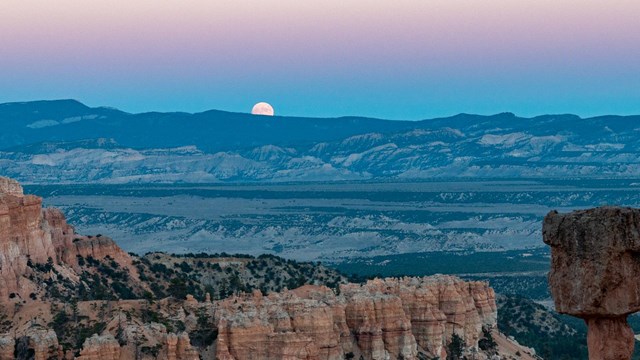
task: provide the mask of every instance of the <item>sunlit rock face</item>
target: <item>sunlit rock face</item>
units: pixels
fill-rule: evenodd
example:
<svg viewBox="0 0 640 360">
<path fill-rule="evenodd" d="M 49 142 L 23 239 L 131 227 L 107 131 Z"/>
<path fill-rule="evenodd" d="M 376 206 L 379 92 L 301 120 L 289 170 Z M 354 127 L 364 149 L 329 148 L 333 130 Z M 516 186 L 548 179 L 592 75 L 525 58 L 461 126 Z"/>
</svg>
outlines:
<svg viewBox="0 0 640 360">
<path fill-rule="evenodd" d="M 449 276 L 432 276 L 434 277 L 373 280 L 363 285 L 349 284 L 341 286 L 339 296 L 326 287 L 306 286 L 292 291 L 264 296 L 257 292 L 251 296 L 235 297 L 220 302 L 217 348 L 217 357 L 221 359 L 249 359 L 256 354 L 265 359 L 280 359 L 284 357 L 296 359 L 342 359 L 346 355 L 367 359 L 385 359 L 394 358 L 417 359 L 419 352 L 435 357 L 446 357 L 446 345 L 454 333 L 464 339 L 468 347 L 476 347 L 483 326 L 494 327 L 496 323 L 496 309 L 494 292 L 486 283 L 468 282 Z"/>
<path fill-rule="evenodd" d="M 116 261 L 129 269 L 132 274 L 137 274 L 136 269 L 132 267 L 130 257 L 110 239 L 106 237 L 91 237 L 75 234 L 73 227 L 68 224 L 61 211 L 51 208 L 42 209 L 42 199 L 36 196 L 23 194 L 22 188 L 17 182 L 0 176 L 0 303 L 6 302 L 11 294 L 27 301 L 31 293 L 35 291 L 37 286 L 30 281 L 28 277 L 32 270 L 28 264 L 44 264 L 49 262 L 55 265 L 66 265 L 72 268 L 77 265 L 77 255 L 101 259 L 108 255 Z"/>
<path fill-rule="evenodd" d="M 46 231 L 47 226 L 42 222 L 42 201 L 39 197 L 28 195 L 23 195 L 22 189 L 17 183 L 5 178 L 0 178 L 0 301 L 6 300 L 11 293 L 18 293 L 25 299 L 34 287 L 22 275 L 27 273 L 27 265 L 29 258 L 33 262 L 47 263 L 48 258 L 56 258 L 51 232 Z"/>
<path fill-rule="evenodd" d="M 626 320 L 628 314 L 640 311 L 640 247 L 640 209 L 613 207 L 602 207 L 593 209 L 561 214 L 554 212 L 549 213 L 544 220 L 543 233 L 545 243 L 551 246 L 552 254 L 552 263 L 549 281 L 556 308 L 560 312 L 584 318 L 588 326 L 588 342 L 590 359 L 629 359 L 633 351 L 634 343 L 633 333 Z"/>
<path fill-rule="evenodd" d="M 113 335 L 107 333 L 102 335 L 95 334 L 85 340 L 82 351 L 80 353 L 78 360 L 119 360 L 121 353 L 120 345 Z"/>
<path fill-rule="evenodd" d="M 10 195 L 19 197 L 23 196 L 23 190 L 20 184 L 15 180 L 4 177 L 0 177 L 0 194 Z"/>
</svg>

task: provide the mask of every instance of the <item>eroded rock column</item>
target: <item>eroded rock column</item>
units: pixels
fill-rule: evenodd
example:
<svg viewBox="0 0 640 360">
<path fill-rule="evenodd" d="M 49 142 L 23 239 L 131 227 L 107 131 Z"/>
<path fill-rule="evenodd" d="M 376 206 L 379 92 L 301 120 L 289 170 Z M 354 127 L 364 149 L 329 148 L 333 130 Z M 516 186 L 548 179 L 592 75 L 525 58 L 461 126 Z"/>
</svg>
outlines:
<svg viewBox="0 0 640 360">
<path fill-rule="evenodd" d="M 566 214 L 551 212 L 544 218 L 543 231 L 544 242 L 551 247 L 551 270 L 549 276 L 550 287 L 557 311 L 585 319 L 588 327 L 589 360 L 626 360 L 631 358 L 634 346 L 633 333 L 627 322 L 627 316 L 640 310 L 640 209 L 613 207 L 602 207 L 593 209 L 577 211 Z"/>
</svg>

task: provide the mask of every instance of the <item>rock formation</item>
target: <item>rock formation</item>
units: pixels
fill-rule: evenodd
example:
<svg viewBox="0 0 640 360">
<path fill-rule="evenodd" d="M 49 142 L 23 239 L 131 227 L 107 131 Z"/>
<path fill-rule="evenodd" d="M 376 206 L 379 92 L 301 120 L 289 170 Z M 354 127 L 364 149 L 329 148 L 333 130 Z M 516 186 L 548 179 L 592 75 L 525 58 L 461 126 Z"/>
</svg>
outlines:
<svg viewBox="0 0 640 360">
<path fill-rule="evenodd" d="M 23 190 L 20 184 L 15 180 L 4 177 L 0 177 L 0 193 L 19 197 L 23 196 Z"/>
<path fill-rule="evenodd" d="M 52 242 L 51 235 L 42 226 L 41 198 L 29 195 L 22 195 L 22 188 L 19 189 L 8 180 L 0 178 L 0 182 L 4 184 L 0 189 L 7 189 L 9 192 L 0 192 L 0 303 L 7 299 L 10 293 L 19 293 L 24 299 L 34 287 L 26 281 L 22 274 L 27 274 L 27 264 L 29 260 L 37 262 L 46 263 L 49 258 L 55 258 L 55 248 Z"/>
<path fill-rule="evenodd" d="M 266 296 L 256 293 L 251 296 L 233 297 L 220 302 L 217 348 L 217 357 L 221 359 L 248 359 L 258 354 L 260 359 L 343 359 L 346 355 L 367 359 L 417 359 L 419 351 L 431 357 L 446 357 L 445 347 L 455 332 L 472 348 L 476 346 L 483 326 L 492 327 L 496 326 L 496 308 L 494 291 L 484 283 L 466 282 L 452 276 L 433 276 L 435 277 L 374 280 L 363 285 L 353 284 L 342 285 L 338 296 L 329 288 L 309 285 L 292 291 Z"/>
<path fill-rule="evenodd" d="M 191 346 L 189 336 L 184 332 L 178 335 L 174 334 L 168 334 L 166 337 L 166 353 L 167 360 L 199 360 L 200 358 L 198 353 L 196 349 Z"/>
<path fill-rule="evenodd" d="M 616 360 L 630 359 L 634 348 L 634 335 L 627 322 L 627 316 L 640 310 L 640 215 L 640 210 L 628 208 L 610 207 L 603 207 L 564 214 L 552 212 L 545 217 L 543 229 L 544 242 L 551 247 L 552 261 L 549 281 L 557 312 L 573 315 L 584 319 L 588 326 L 589 359 Z"/>
<path fill-rule="evenodd" d="M 114 336 L 107 332 L 101 335 L 95 334 L 84 342 L 82 351 L 77 359 L 80 360 L 120 360 L 120 346 Z"/>
<path fill-rule="evenodd" d="M 14 359 L 15 340 L 12 336 L 8 335 L 0 336 L 0 360 L 10 360 Z"/>
<path fill-rule="evenodd" d="M 199 355 L 196 349 L 191 346 L 189 337 L 186 333 L 176 334 L 168 334 L 164 333 L 165 329 L 156 325 L 154 329 L 152 330 L 134 326 L 127 329 L 130 337 L 132 333 L 136 335 L 144 334 L 150 338 L 146 340 L 152 342 L 158 345 L 158 358 L 168 360 L 199 360 Z M 134 339 L 130 339 L 129 345 L 121 346 L 113 335 L 105 331 L 102 335 L 95 334 L 84 342 L 83 347 L 78 360 L 115 360 L 126 359 L 135 357 L 136 352 Z M 163 334 L 153 334 L 155 330 Z"/>
<path fill-rule="evenodd" d="M 41 326 L 35 326 L 28 329 L 25 335 L 18 339 L 16 346 L 16 358 L 30 358 L 23 356 L 32 352 L 34 360 L 40 360 L 59 359 L 63 357 L 62 347 L 59 346 L 56 334 L 53 330 L 40 327 Z"/>
<path fill-rule="evenodd" d="M 11 294 L 25 300 L 29 299 L 29 295 L 36 290 L 36 285 L 30 282 L 28 278 L 30 271 L 28 264 L 40 263 L 63 264 L 73 267 L 77 265 L 77 256 L 86 257 L 90 256 L 99 259 L 109 256 L 136 276 L 136 269 L 131 264 L 131 258 L 108 237 L 92 237 L 77 235 L 72 227 L 67 223 L 63 214 L 57 209 L 42 209 L 42 199 L 32 195 L 24 195 L 21 186 L 14 181 L 0 176 L 0 303 L 6 303 Z"/>
</svg>

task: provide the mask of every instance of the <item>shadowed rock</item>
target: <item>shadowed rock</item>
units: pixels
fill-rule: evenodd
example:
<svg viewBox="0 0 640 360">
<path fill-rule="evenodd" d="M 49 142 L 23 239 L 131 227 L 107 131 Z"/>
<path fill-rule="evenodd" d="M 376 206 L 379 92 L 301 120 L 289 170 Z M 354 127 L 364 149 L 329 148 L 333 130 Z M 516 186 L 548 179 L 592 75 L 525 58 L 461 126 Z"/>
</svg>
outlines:
<svg viewBox="0 0 640 360">
<path fill-rule="evenodd" d="M 552 295 L 558 312 L 583 318 L 588 326 L 588 336 L 589 358 L 607 360 L 630 359 L 633 352 L 634 342 L 633 333 L 627 322 L 627 316 L 640 310 L 640 209 L 613 207 L 602 207 L 563 214 L 553 211 L 544 218 L 543 233 L 544 242 L 551 246 L 552 256 L 549 280 Z"/>
</svg>

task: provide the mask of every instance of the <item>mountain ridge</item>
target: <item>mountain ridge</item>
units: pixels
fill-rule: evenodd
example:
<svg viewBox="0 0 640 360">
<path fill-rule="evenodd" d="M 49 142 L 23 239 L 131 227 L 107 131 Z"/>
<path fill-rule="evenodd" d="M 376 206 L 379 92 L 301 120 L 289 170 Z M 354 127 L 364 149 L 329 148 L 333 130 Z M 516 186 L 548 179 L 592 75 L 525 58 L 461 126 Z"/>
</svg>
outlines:
<svg viewBox="0 0 640 360">
<path fill-rule="evenodd" d="M 212 110 L 200 113 L 150 113 L 132 114 L 104 108 L 90 108 L 71 99 L 59 102 L 16 103 L 0 105 L 0 123 L 5 129 L 0 135 L 0 166 L 4 175 L 16 177 L 23 182 L 95 183 L 162 182 L 240 182 L 343 181 L 347 180 L 460 178 L 617 177 L 640 177 L 640 116 L 608 116 L 583 119 L 575 115 L 544 115 L 532 118 L 521 118 L 512 113 L 502 113 L 491 116 L 460 114 L 451 117 L 417 121 L 401 121 L 354 117 L 331 118 L 269 117 Z"/>
</svg>

